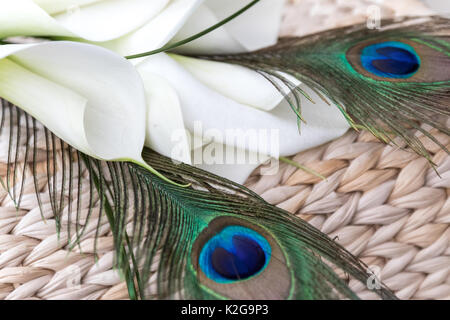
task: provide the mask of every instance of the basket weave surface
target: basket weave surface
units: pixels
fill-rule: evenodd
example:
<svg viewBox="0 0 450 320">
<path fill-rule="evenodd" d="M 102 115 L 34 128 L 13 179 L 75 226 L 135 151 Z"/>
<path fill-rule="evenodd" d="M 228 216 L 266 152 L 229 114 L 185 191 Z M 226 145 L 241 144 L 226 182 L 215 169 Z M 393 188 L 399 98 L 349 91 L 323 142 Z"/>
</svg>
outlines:
<svg viewBox="0 0 450 320">
<path fill-rule="evenodd" d="M 327 234 L 363 260 L 400 299 L 450 299 L 450 157 L 435 144 L 423 137 L 423 141 L 438 167 L 439 177 L 426 161 L 412 153 L 382 144 L 368 133 L 349 131 L 346 135 L 330 143 L 296 155 L 294 160 L 325 175 L 325 181 L 283 163 L 277 176 L 260 176 L 258 168 L 245 184 L 268 201 L 306 220 Z M 127 299 L 128 295 L 125 284 L 113 268 L 113 239 L 107 224 L 102 226 L 97 245 L 97 263 L 93 255 L 94 232 L 87 232 L 80 245 L 71 252 L 67 250 L 67 234 L 56 235 L 55 223 L 50 212 L 44 212 L 46 220 L 42 221 L 32 180 L 24 180 L 25 193 L 18 212 L 4 190 L 0 190 L 0 299 Z M 316 23 L 305 29 L 308 33 L 324 27 L 323 17 L 305 9 L 311 1 L 303 0 L 287 7 L 282 34 L 299 34 L 297 17 L 306 17 Z M 344 5 L 339 1 L 314 1 L 339 13 L 340 19 L 325 22 L 327 27 L 334 27 L 345 21 L 356 22 L 370 1 L 356 0 Z M 0 135 L 0 176 L 6 175 L 7 141 Z M 350 286 L 363 298 L 373 298 L 374 294 L 362 284 L 350 281 Z M 450 137 L 431 131 L 440 142 L 450 148 Z M 388 16 L 399 12 L 383 5 L 383 13 Z M 349 5 L 354 9 L 350 12 L 346 9 Z"/>
</svg>

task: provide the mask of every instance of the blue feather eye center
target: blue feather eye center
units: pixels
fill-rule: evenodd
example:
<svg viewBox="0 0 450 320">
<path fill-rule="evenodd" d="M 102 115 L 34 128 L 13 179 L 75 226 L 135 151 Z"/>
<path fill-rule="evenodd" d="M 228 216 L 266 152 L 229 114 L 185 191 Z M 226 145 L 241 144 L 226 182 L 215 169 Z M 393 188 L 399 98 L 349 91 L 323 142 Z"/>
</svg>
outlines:
<svg viewBox="0 0 450 320">
<path fill-rule="evenodd" d="M 271 248 L 267 240 L 259 233 L 251 229 L 237 225 L 235 226 L 228 226 L 224 228 L 206 242 L 199 256 L 199 265 L 208 278 L 220 283 L 230 283 L 241 280 L 247 279 L 260 273 L 267 265 L 270 259 L 271 252 Z"/>
<path fill-rule="evenodd" d="M 254 240 L 244 236 L 234 235 L 232 239 L 233 246 L 230 251 L 221 247 L 217 247 L 213 252 L 211 258 L 212 266 L 215 271 L 222 276 L 228 279 L 234 280 L 245 279 L 259 272 L 265 264 L 265 255 L 263 250 L 259 244 Z"/>
<path fill-rule="evenodd" d="M 408 78 L 414 75 L 419 70 L 421 62 L 420 63 L 420 58 L 412 46 L 401 42 L 392 41 L 369 45 L 362 50 L 361 59 L 361 63 L 366 70 L 380 77 L 395 78 Z"/>
</svg>

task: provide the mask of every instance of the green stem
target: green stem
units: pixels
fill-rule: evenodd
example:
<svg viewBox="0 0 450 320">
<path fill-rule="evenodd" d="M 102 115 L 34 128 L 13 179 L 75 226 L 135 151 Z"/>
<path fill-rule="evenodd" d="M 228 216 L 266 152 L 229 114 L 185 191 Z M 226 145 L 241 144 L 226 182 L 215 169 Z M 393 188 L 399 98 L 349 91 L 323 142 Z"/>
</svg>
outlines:
<svg viewBox="0 0 450 320">
<path fill-rule="evenodd" d="M 143 159 L 139 160 L 129 159 L 128 161 L 135 164 L 140 166 L 145 169 L 149 171 L 156 176 L 165 181 L 176 186 L 182 187 L 185 188 L 190 186 L 192 184 L 180 184 L 173 181 L 169 179 L 160 173 L 152 167 L 146 163 Z"/>
<path fill-rule="evenodd" d="M 285 157 L 279 157 L 279 160 L 293 166 L 298 168 L 304 171 L 322 179 L 323 180 L 327 180 L 327 178 L 316 171 L 312 169 L 306 167 L 296 162 Z"/>
<path fill-rule="evenodd" d="M 261 0 L 254 0 L 247 5 L 227 18 L 212 26 L 192 36 L 185 39 L 172 44 L 168 44 L 158 49 L 138 54 L 126 56 L 125 59 L 134 59 L 156 54 L 170 50 L 188 43 L 197 39 L 219 28 L 230 21 L 237 17 L 252 7 Z"/>
</svg>

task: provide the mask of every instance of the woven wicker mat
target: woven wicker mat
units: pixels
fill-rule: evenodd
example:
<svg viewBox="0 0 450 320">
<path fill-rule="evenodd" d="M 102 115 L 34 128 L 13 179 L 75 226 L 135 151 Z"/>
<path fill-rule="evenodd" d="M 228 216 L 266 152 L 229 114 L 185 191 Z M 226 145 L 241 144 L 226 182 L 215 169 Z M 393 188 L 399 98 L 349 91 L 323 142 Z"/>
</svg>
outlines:
<svg viewBox="0 0 450 320">
<path fill-rule="evenodd" d="M 450 299 L 450 157 L 429 139 L 421 138 L 438 166 L 439 177 L 426 161 L 412 153 L 380 143 L 370 133 L 350 131 L 342 137 L 330 143 L 294 156 L 293 160 L 317 171 L 328 178 L 324 181 L 286 164 L 282 164 L 278 176 L 260 176 L 258 168 L 245 184 L 268 201 L 306 220 L 333 238 L 362 260 L 402 299 Z M 107 225 L 102 228 L 97 246 L 98 261 L 93 258 L 94 232 L 86 233 L 79 248 L 67 251 L 67 236 L 63 231 L 58 238 L 52 214 L 44 212 L 47 221 L 42 221 L 31 180 L 24 180 L 25 194 L 18 212 L 4 190 L 0 191 L 0 299 L 128 299 L 126 286 L 113 267 L 113 240 Z M 282 34 L 300 34 L 298 16 L 308 20 L 307 32 L 338 25 L 364 19 L 364 10 L 370 1 L 354 0 L 343 5 L 341 1 L 295 1 L 287 7 Z M 0 135 L 0 176 L 5 175 L 7 145 Z M 374 298 L 373 293 L 362 284 L 350 282 L 350 286 L 363 298 Z M 331 12 L 317 9 L 318 3 L 339 14 L 325 21 L 317 12 Z M 441 143 L 450 147 L 450 138 L 430 130 Z M 381 6 L 386 17 L 399 12 L 386 6 Z M 315 7 L 316 13 L 309 9 L 308 5 Z"/>
</svg>

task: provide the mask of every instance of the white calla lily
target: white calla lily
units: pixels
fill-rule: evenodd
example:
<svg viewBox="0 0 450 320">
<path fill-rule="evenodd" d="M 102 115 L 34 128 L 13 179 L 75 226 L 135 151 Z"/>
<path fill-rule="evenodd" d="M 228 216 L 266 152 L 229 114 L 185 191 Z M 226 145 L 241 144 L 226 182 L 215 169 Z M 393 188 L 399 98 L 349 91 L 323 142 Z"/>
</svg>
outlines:
<svg viewBox="0 0 450 320">
<path fill-rule="evenodd" d="M 160 175 L 145 163 L 141 156 L 146 134 L 146 96 L 140 76 L 128 61 L 108 50 L 97 46 L 73 42 L 47 42 L 38 44 L 20 45 L 0 45 L 0 96 L 18 106 L 38 120 L 56 135 L 75 148 L 91 156 L 102 160 L 135 162 L 155 173 Z"/>
<path fill-rule="evenodd" d="M 290 155 L 326 142 L 343 134 L 350 126 L 336 107 L 328 105 L 307 88 L 303 88 L 316 102 L 302 101 L 302 113 L 307 122 L 299 135 L 296 117 L 281 93 L 260 74 L 243 67 L 163 53 L 132 61 L 141 77 L 129 71 L 131 65 L 107 50 L 88 45 L 64 42 L 60 44 L 43 44 L 28 46 L 1 46 L 0 73 L 14 74 L 7 79 L 0 80 L 0 95 L 23 108 L 44 123 L 49 129 L 79 150 L 95 157 L 107 160 L 129 160 L 145 165 L 140 156 L 143 144 L 175 160 L 195 165 L 240 183 L 244 182 L 252 170 L 267 159 Z M 98 0 L 9 0 L 0 3 L 0 37 L 16 35 L 51 35 L 77 38 L 104 46 L 123 55 L 152 50 L 192 35 L 226 18 L 244 5 L 240 0 Z M 261 0 L 252 9 L 218 29 L 178 49 L 182 52 L 211 53 L 229 53 L 253 50 L 273 44 L 277 38 L 283 0 Z M 232 149 L 237 158 L 257 158 L 254 162 L 242 164 L 226 164 L 218 162 L 198 160 L 196 155 L 204 149 L 214 152 L 225 148 Z M 246 132 L 266 132 L 257 143 L 246 138 Z M 227 136 L 231 129 L 240 132 L 229 141 Z M 70 12 L 64 9 L 76 5 L 81 9 Z M 276 132 L 276 142 L 269 132 Z M 197 131 L 199 124 L 203 132 Z M 64 101 L 62 109 L 59 101 Z"/>
<path fill-rule="evenodd" d="M 194 60 L 174 55 L 159 54 L 148 57 L 136 66 L 144 81 L 144 86 L 152 88 L 152 81 L 146 82 L 147 75 L 156 75 L 166 80 L 172 87 L 178 96 L 170 106 L 155 102 L 148 107 L 171 113 L 178 122 L 177 128 L 185 128 L 193 138 L 201 139 L 200 144 L 193 139 L 189 145 L 183 136 L 165 137 L 163 141 L 171 141 L 170 148 L 158 151 L 175 159 L 170 150 L 188 149 L 192 150 L 191 163 L 207 170 L 221 175 L 242 184 L 254 168 L 271 157 L 287 156 L 327 142 L 340 136 L 348 130 L 349 124 L 337 107 L 327 104 L 311 90 L 302 84 L 302 88 L 311 96 L 315 103 L 303 98 L 302 105 L 302 113 L 306 121 L 302 126 L 299 135 L 296 116 L 280 93 L 258 73 L 240 67 L 227 65 L 217 62 Z M 238 156 L 258 155 L 258 161 L 244 164 L 235 164 L 196 162 L 194 153 L 211 141 L 214 143 L 207 148 L 221 150 L 231 147 Z M 246 138 L 242 139 L 236 136 L 234 140 L 227 140 L 230 130 L 240 131 L 245 137 L 246 132 L 265 132 L 269 134 L 259 136 L 256 144 Z M 200 123 L 203 131 L 202 136 L 198 138 L 197 127 Z M 277 132 L 277 138 L 274 142 L 270 132 Z M 230 85 L 233 80 L 244 87 Z M 182 114 L 184 126 L 179 122 Z M 250 105 L 258 105 L 259 109 Z M 167 115 L 167 120 L 173 116 Z M 261 146 L 267 146 L 262 151 Z"/>
<path fill-rule="evenodd" d="M 0 39 L 12 36 L 54 36 L 75 38 L 104 46 L 123 55 L 130 55 L 159 48 L 173 39 L 178 39 L 187 33 L 202 31 L 198 28 L 207 28 L 243 7 L 246 3 L 240 0 L 143 0 L 1 0 L 0 5 Z M 211 53 L 211 47 L 216 52 L 230 52 L 252 50 L 273 44 L 277 38 L 279 22 L 283 0 L 260 0 L 251 10 L 210 34 L 205 38 L 191 43 L 182 50 Z M 246 28 L 240 29 L 245 24 Z"/>
</svg>

